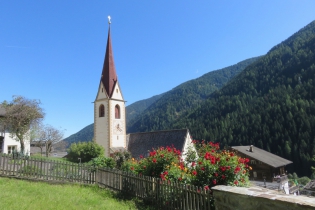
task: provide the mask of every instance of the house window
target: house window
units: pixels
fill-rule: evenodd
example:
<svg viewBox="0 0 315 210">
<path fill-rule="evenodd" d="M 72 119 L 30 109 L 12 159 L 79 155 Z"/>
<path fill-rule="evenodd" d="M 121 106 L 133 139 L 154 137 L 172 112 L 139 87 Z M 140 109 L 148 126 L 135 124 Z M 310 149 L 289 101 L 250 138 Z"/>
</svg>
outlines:
<svg viewBox="0 0 315 210">
<path fill-rule="evenodd" d="M 120 119 L 120 109 L 119 105 L 116 105 L 115 108 L 115 119 Z"/>
<path fill-rule="evenodd" d="M 103 104 L 102 103 L 99 107 L 99 117 L 104 117 L 105 113 L 105 110 L 103 109 L 105 109 Z"/>
<path fill-rule="evenodd" d="M 8 146 L 8 154 L 12 154 L 15 150 L 16 152 L 16 146 Z"/>
</svg>

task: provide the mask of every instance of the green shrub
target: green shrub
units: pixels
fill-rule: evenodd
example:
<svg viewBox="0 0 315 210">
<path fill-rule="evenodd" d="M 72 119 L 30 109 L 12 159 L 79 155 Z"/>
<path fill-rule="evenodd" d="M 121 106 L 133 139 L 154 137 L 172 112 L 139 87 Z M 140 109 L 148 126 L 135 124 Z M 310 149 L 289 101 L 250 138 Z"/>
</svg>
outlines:
<svg viewBox="0 0 315 210">
<path fill-rule="evenodd" d="M 90 164 L 96 168 L 111 168 L 111 169 L 115 168 L 116 164 L 115 160 L 113 158 L 109 157 L 108 157 L 100 156 L 102 157 L 97 157 L 92 159 L 89 163 Z"/>
<path fill-rule="evenodd" d="M 78 162 L 81 160 L 82 164 L 84 162 L 87 162 L 93 159 L 94 158 L 99 157 L 104 155 L 104 148 L 101 146 L 93 142 L 80 142 L 78 143 L 73 143 L 68 150 L 68 154 L 67 156 L 70 161 L 74 162 Z"/>
<path fill-rule="evenodd" d="M 305 185 L 311 181 L 308 177 L 305 176 L 297 179 L 298 184 Z"/>
<path fill-rule="evenodd" d="M 122 165 L 127 161 L 131 159 L 131 153 L 127 151 L 123 151 L 125 152 L 115 152 L 113 156 L 113 160 L 114 159 L 116 163 L 116 167 L 117 169 L 121 169 Z"/>
</svg>

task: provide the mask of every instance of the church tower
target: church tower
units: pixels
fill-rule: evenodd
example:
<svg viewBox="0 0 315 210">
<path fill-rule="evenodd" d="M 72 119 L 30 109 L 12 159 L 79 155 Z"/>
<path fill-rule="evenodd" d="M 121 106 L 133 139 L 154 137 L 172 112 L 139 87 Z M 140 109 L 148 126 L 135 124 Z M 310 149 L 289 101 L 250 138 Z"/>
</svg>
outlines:
<svg viewBox="0 0 315 210">
<path fill-rule="evenodd" d="M 96 143 L 102 146 L 105 150 L 105 156 L 108 157 L 113 153 L 118 150 L 126 148 L 126 124 L 125 103 L 118 80 L 115 67 L 112 47 L 110 29 L 110 25 L 109 26 L 107 44 L 103 67 L 99 85 L 96 98 L 94 104 L 94 138 Z"/>
</svg>

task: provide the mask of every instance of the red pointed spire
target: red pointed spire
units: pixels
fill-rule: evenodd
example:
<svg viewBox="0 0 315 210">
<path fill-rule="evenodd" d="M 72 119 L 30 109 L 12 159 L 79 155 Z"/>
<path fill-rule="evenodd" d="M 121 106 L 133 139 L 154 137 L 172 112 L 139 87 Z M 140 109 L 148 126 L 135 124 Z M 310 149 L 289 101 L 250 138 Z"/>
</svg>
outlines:
<svg viewBox="0 0 315 210">
<path fill-rule="evenodd" d="M 110 32 L 110 27 L 109 27 L 107 43 L 106 52 L 105 56 L 104 61 L 101 79 L 102 82 L 105 87 L 107 93 L 109 97 L 111 97 L 113 92 L 114 87 L 117 81 L 117 76 L 115 68 L 113 53 L 112 48 Z"/>
</svg>

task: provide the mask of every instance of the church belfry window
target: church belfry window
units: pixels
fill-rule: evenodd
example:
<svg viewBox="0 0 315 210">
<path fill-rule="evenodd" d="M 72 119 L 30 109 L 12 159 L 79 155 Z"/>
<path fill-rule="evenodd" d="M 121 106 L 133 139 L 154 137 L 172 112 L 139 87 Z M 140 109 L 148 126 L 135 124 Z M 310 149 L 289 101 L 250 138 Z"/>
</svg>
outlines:
<svg viewBox="0 0 315 210">
<path fill-rule="evenodd" d="M 115 119 L 120 119 L 120 109 L 119 105 L 116 105 L 115 108 Z"/>
<path fill-rule="evenodd" d="M 105 113 L 105 109 L 103 104 L 102 103 L 99 107 L 99 117 L 104 117 Z"/>
</svg>

